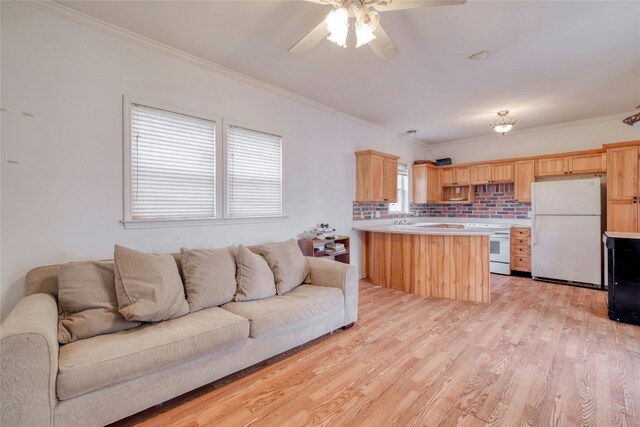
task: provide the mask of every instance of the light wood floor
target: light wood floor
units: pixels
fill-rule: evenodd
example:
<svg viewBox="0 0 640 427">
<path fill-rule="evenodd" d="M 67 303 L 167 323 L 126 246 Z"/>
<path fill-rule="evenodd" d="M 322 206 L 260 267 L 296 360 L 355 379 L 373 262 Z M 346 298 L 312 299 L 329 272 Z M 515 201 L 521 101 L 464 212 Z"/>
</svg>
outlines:
<svg viewBox="0 0 640 427">
<path fill-rule="evenodd" d="M 529 279 L 492 275 L 492 303 L 488 305 L 415 296 L 361 282 L 359 321 L 353 329 L 333 333 L 295 350 L 122 421 L 117 425 L 164 426 L 311 426 L 379 426 L 386 425 L 409 426 L 505 426 L 528 425 L 553 426 L 640 426 L 640 327 L 610 321 L 606 316 L 605 292 L 536 282 Z"/>
</svg>

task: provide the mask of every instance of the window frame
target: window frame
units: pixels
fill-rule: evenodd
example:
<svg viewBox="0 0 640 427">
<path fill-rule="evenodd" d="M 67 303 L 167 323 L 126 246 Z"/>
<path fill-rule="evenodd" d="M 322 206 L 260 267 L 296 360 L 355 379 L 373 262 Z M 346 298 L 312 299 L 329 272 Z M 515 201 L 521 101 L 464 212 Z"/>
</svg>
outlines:
<svg viewBox="0 0 640 427">
<path fill-rule="evenodd" d="M 390 207 L 393 204 L 399 203 L 400 201 L 393 203 L 389 203 L 389 207 L 388 212 L 390 214 L 402 214 L 407 213 L 411 211 L 411 181 L 410 177 L 411 169 L 408 163 L 398 162 L 398 172 L 401 166 L 399 165 L 404 165 L 407 171 L 406 176 L 406 196 L 400 204 L 401 205 L 405 204 L 404 202 L 406 201 L 406 207 L 405 205 L 406 210 L 391 210 Z M 396 176 L 396 180 L 401 176 L 397 171 Z"/>
<path fill-rule="evenodd" d="M 123 99 L 123 150 L 122 154 L 123 164 L 123 218 L 120 222 L 127 229 L 158 228 L 241 224 L 281 222 L 287 218 L 286 211 L 287 188 L 285 155 L 286 147 L 286 135 L 282 132 L 272 131 L 259 126 L 254 126 L 238 121 L 226 120 L 220 115 L 194 111 L 173 105 L 166 105 L 153 101 L 124 94 Z M 132 164 L 131 160 L 132 140 L 132 131 L 131 122 L 132 104 L 137 104 L 177 114 L 181 114 L 215 122 L 216 128 L 216 203 L 215 218 L 192 218 L 133 219 L 131 210 L 132 184 Z M 269 133 L 280 136 L 282 140 L 282 190 L 283 216 L 237 218 L 225 217 L 226 207 L 227 151 L 226 129 L 228 125 L 235 125 L 260 132 Z"/>
</svg>

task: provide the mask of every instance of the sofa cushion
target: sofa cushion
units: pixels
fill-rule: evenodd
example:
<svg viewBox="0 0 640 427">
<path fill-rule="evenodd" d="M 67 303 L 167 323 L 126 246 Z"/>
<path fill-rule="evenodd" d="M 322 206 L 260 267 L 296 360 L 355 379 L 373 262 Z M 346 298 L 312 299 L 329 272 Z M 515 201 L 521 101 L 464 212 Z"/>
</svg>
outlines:
<svg viewBox="0 0 640 427">
<path fill-rule="evenodd" d="M 250 336 L 254 338 L 273 332 L 295 327 L 306 320 L 310 320 L 329 312 L 340 309 L 344 306 L 344 298 L 341 289 L 310 285 L 302 285 L 297 287 L 289 293 L 255 301 L 234 302 L 226 304 L 221 307 L 250 321 Z"/>
<path fill-rule="evenodd" d="M 276 294 L 275 280 L 273 273 L 264 257 L 258 254 L 254 253 L 243 245 L 239 245 L 236 258 L 237 268 L 237 283 L 238 287 L 235 301 L 246 301 L 266 298 Z"/>
<path fill-rule="evenodd" d="M 249 334 L 248 320 L 217 307 L 203 310 L 175 319 L 158 323 L 142 325 L 136 328 L 107 335 L 100 335 L 61 346 L 59 354 L 59 371 L 57 377 L 57 396 L 61 401 L 115 384 L 120 383 L 174 365 L 181 363 L 246 340 Z"/>
<path fill-rule="evenodd" d="M 222 249 L 209 250 L 181 248 L 181 256 L 185 287 L 190 312 L 194 312 L 205 308 L 218 306 L 233 301 L 237 290 L 236 275 L 236 258 L 237 247 L 230 247 Z"/>
<path fill-rule="evenodd" d="M 109 261 L 96 262 L 92 261 L 61 264 L 58 270 L 58 303 L 59 307 L 58 338 L 59 343 L 66 343 L 106 333 L 110 333 L 133 328 L 139 325 L 139 322 L 128 322 L 118 311 L 118 303 L 116 295 L 114 269 L 113 262 Z"/>
<path fill-rule="evenodd" d="M 277 294 L 282 296 L 304 282 L 309 277 L 309 268 L 305 258 L 300 249 L 295 239 L 290 239 L 285 242 L 265 245 L 262 248 L 262 254 L 268 263 L 274 274 L 276 284 Z"/>
<path fill-rule="evenodd" d="M 115 244 L 114 255 L 116 292 L 119 306 L 119 311 L 127 320 L 134 321 L 154 322 L 166 320 L 182 316 L 189 312 L 189 307 L 185 298 L 183 285 L 174 256 L 167 254 L 144 253 Z"/>
</svg>

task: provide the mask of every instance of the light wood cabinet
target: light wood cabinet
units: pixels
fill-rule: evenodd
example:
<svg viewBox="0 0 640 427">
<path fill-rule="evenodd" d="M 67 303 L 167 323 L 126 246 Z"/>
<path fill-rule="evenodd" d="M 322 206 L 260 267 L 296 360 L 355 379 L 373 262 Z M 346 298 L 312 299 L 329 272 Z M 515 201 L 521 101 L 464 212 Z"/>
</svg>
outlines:
<svg viewBox="0 0 640 427">
<path fill-rule="evenodd" d="M 640 206 L 635 200 L 616 200 L 607 202 L 607 231 L 624 232 L 639 232 L 638 217 Z"/>
<path fill-rule="evenodd" d="M 589 154 L 575 155 L 568 157 L 567 166 L 569 174 L 601 173 L 606 171 L 606 153 L 596 153 L 594 154 Z"/>
<path fill-rule="evenodd" d="M 523 272 L 531 272 L 531 229 L 524 227 L 513 227 L 511 230 L 511 270 Z"/>
<path fill-rule="evenodd" d="M 446 168 L 442 170 L 442 186 L 461 186 L 470 185 L 470 167 L 454 167 L 452 168 Z"/>
<path fill-rule="evenodd" d="M 612 148 L 607 151 L 607 230 L 619 232 L 640 232 L 640 165 L 639 154 L 640 148 L 636 146 L 628 146 L 624 147 Z"/>
<path fill-rule="evenodd" d="M 614 148 L 608 150 L 607 155 L 607 199 L 619 201 L 626 200 L 631 200 L 639 196 L 638 191 L 639 169 L 639 162 L 638 160 L 639 150 L 638 146 Z"/>
<path fill-rule="evenodd" d="M 356 158 L 356 197 L 355 201 L 364 202 L 397 202 L 397 186 L 398 156 L 396 156 L 371 150 L 355 152 Z"/>
<path fill-rule="evenodd" d="M 421 204 L 428 203 L 436 203 L 440 201 L 440 192 L 441 188 L 439 180 L 440 174 L 438 169 L 434 166 L 423 164 L 412 166 L 412 202 Z"/>
<path fill-rule="evenodd" d="M 470 185 L 478 185 L 494 183 L 504 183 L 513 182 L 514 178 L 514 163 L 497 163 L 495 164 L 486 164 L 474 165 L 470 167 Z"/>
<path fill-rule="evenodd" d="M 587 153 L 557 157 L 540 158 L 536 160 L 535 176 L 538 177 L 568 175 L 573 174 L 601 173 L 606 172 L 606 153 L 597 152 L 595 153 Z"/>
<path fill-rule="evenodd" d="M 491 165 L 491 183 L 507 183 L 514 182 L 514 163 L 498 163 Z"/>
<path fill-rule="evenodd" d="M 386 158 L 384 160 L 384 180 L 383 185 L 384 189 L 383 196 L 383 200 L 391 202 L 397 202 L 398 196 L 397 194 L 398 190 L 398 159 Z"/>
<path fill-rule="evenodd" d="M 514 200 L 521 203 L 529 203 L 532 201 L 531 192 L 531 185 L 534 181 L 534 172 L 535 164 L 534 160 L 526 160 L 522 161 L 516 161 L 514 165 L 515 173 Z"/>
<path fill-rule="evenodd" d="M 553 176 L 564 175 L 567 169 L 566 164 L 566 157 L 557 157 L 553 158 L 536 159 L 535 174 L 536 177 Z"/>
<path fill-rule="evenodd" d="M 483 164 L 481 165 L 475 165 L 470 167 L 470 180 L 472 185 L 476 185 L 487 184 L 491 182 L 492 178 L 492 164 Z"/>
</svg>

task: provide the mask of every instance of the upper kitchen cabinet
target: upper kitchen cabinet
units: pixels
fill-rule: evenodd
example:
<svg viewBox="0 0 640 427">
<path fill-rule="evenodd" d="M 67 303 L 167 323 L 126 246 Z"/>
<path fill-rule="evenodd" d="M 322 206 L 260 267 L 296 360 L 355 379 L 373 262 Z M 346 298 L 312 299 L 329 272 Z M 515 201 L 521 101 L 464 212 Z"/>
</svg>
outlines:
<svg viewBox="0 0 640 427">
<path fill-rule="evenodd" d="M 399 157 L 392 155 L 371 150 L 356 152 L 356 201 L 363 202 L 397 202 L 397 181 L 398 161 Z"/>
<path fill-rule="evenodd" d="M 492 176 L 491 183 L 505 183 L 514 182 L 514 163 L 509 162 L 507 163 L 497 163 L 491 165 L 492 171 Z"/>
<path fill-rule="evenodd" d="M 532 201 L 531 192 L 531 185 L 534 181 L 535 160 L 523 160 L 514 162 L 515 175 L 514 196 L 515 201 L 522 203 L 529 203 Z"/>
<path fill-rule="evenodd" d="M 550 158 L 542 158 L 535 161 L 535 177 L 553 176 L 564 175 L 567 169 L 566 166 L 566 161 L 565 157 L 554 157 Z"/>
<path fill-rule="evenodd" d="M 424 164 L 413 165 L 412 172 L 412 203 L 436 203 L 440 201 L 440 172 L 435 166 Z"/>
<path fill-rule="evenodd" d="M 600 173 L 606 172 L 606 153 L 591 153 L 589 154 L 573 155 L 568 157 L 568 172 L 571 174 L 577 174 Z"/>
<path fill-rule="evenodd" d="M 579 174 L 602 173 L 606 172 L 606 154 L 598 150 L 595 152 L 583 152 L 571 155 L 541 158 L 536 159 L 535 173 L 535 177 L 555 176 L 575 174 Z"/>
<path fill-rule="evenodd" d="M 624 232 L 640 232 L 639 216 L 640 204 L 640 187 L 639 146 L 623 146 L 608 149 L 607 154 L 607 231 Z"/>
<path fill-rule="evenodd" d="M 474 165 L 470 167 L 470 180 L 472 185 L 487 184 L 491 182 L 492 176 L 492 164 L 482 164 L 480 165 Z"/>
<path fill-rule="evenodd" d="M 441 182 L 442 180 L 441 186 L 465 186 L 470 185 L 470 167 L 466 166 L 464 167 L 449 167 L 442 169 Z"/>
<path fill-rule="evenodd" d="M 510 162 L 508 163 L 482 164 L 470 166 L 470 183 L 473 185 L 478 185 L 494 183 L 505 183 L 514 181 L 514 164 Z"/>
<path fill-rule="evenodd" d="M 639 182 L 639 153 L 638 146 L 625 146 L 627 147 L 610 148 L 607 152 L 607 200 L 632 200 L 639 196 L 638 186 Z"/>
</svg>

